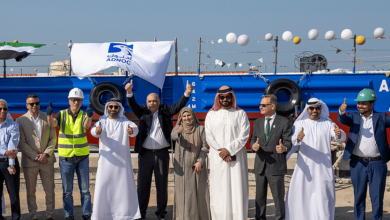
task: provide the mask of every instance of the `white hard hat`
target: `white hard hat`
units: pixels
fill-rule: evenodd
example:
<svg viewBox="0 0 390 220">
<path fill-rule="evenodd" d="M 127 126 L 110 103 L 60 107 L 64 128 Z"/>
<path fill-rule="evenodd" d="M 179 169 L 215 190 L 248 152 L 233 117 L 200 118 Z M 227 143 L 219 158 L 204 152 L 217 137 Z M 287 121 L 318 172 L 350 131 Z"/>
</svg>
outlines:
<svg viewBox="0 0 390 220">
<path fill-rule="evenodd" d="M 74 89 L 70 90 L 68 97 L 69 98 L 79 98 L 84 99 L 84 95 L 82 90 L 78 88 L 72 88 Z"/>
</svg>

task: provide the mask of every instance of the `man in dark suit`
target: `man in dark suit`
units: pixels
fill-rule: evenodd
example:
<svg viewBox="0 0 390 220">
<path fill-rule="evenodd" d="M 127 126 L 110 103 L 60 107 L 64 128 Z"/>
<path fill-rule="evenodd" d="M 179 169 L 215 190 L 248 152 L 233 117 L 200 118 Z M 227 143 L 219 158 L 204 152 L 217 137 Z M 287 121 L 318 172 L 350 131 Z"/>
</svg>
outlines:
<svg viewBox="0 0 390 220">
<path fill-rule="evenodd" d="M 344 153 L 343 158 L 345 160 L 351 159 L 350 164 L 351 176 L 352 184 L 354 188 L 354 219 L 361 220 L 365 219 L 365 206 L 367 190 L 367 181 L 369 185 L 370 196 L 372 204 L 373 220 L 377 220 L 382 219 L 383 213 L 383 201 L 386 182 L 387 168 L 387 164 L 390 154 L 389 145 L 387 141 L 387 137 L 386 128 L 390 128 L 390 117 L 385 113 L 379 113 L 373 110 L 374 103 L 377 99 L 374 91 L 370 89 L 362 89 L 355 100 L 358 102 L 357 106 L 358 112 L 350 112 L 346 114 L 347 105 L 345 97 L 344 102 L 340 107 L 338 119 L 341 124 L 350 127 L 349 134 Z"/>
<path fill-rule="evenodd" d="M 140 212 L 143 220 L 145 218 L 150 196 L 150 191 L 153 171 L 154 171 L 157 194 L 157 210 L 155 212 L 159 219 L 166 219 L 166 211 L 168 195 L 168 180 L 169 158 L 168 148 L 170 147 L 172 126 L 171 117 L 179 112 L 185 105 L 189 99 L 193 88 L 187 81 L 186 90 L 177 103 L 170 106 L 164 104 L 160 105 L 158 94 L 152 93 L 147 96 L 147 106 L 137 104 L 132 91 L 133 85 L 132 80 L 127 84 L 125 88 L 127 92 L 127 101 L 134 114 L 139 118 L 139 132 L 136 137 L 135 152 L 139 153 L 138 160 L 138 166 L 137 191 L 138 195 Z"/>
<path fill-rule="evenodd" d="M 292 126 L 289 120 L 276 114 L 277 99 L 275 95 L 263 95 L 259 107 L 264 117 L 257 119 L 254 124 L 250 145 L 256 153 L 255 164 L 254 168 L 256 177 L 256 220 L 266 220 L 267 190 L 267 185 L 269 184 L 275 205 L 275 220 L 283 220 L 285 217 L 285 212 L 284 197 L 285 193 L 284 184 L 284 176 L 287 172 L 286 158 L 287 152 L 291 150 L 292 144 L 291 140 L 292 132 Z"/>
</svg>

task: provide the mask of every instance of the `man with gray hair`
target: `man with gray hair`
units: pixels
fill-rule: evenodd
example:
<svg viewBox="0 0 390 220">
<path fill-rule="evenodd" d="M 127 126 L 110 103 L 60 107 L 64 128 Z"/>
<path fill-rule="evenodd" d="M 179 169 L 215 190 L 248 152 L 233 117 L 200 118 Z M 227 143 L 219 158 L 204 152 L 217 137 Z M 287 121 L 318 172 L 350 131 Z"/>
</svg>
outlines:
<svg viewBox="0 0 390 220">
<path fill-rule="evenodd" d="M 11 203 L 12 219 L 19 220 L 21 212 L 20 209 L 19 191 L 20 185 L 20 169 L 18 160 L 17 155 L 17 147 L 19 143 L 19 125 L 10 118 L 8 111 L 7 103 L 4 99 L 0 99 L 0 174 L 1 195 L 3 192 L 3 187 L 4 180 L 9 194 Z M 5 219 L 0 213 L 0 220 Z M 1 207 L 0 212 L 2 214 L 2 209 Z"/>
<path fill-rule="evenodd" d="M 269 184 L 275 205 L 275 220 L 284 220 L 285 216 L 284 196 L 285 192 L 284 185 L 284 176 L 287 172 L 286 157 L 287 153 L 291 150 L 291 146 L 292 126 L 289 120 L 276 114 L 277 99 L 275 95 L 263 95 L 259 106 L 261 113 L 265 116 L 256 120 L 253 127 L 253 132 L 251 138 L 250 145 L 256 153 L 254 169 L 256 180 L 256 211 L 255 220 L 266 220 L 267 190 L 268 183 Z"/>
</svg>

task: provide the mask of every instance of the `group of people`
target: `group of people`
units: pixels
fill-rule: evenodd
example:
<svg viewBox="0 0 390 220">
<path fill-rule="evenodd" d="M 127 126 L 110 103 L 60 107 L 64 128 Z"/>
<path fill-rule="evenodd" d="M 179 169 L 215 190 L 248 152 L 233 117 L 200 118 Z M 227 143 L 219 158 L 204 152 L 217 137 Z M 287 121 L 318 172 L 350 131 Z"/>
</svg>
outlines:
<svg viewBox="0 0 390 220">
<path fill-rule="evenodd" d="M 120 100 L 111 99 L 106 102 L 104 115 L 91 128 L 93 111 L 89 105 L 85 113 L 80 108 L 84 98 L 83 92 L 76 87 L 69 92 L 69 108 L 58 112 L 53 118 L 53 107 L 51 101 L 45 113 L 39 110 L 40 104 L 38 96 L 32 94 L 27 97 L 26 104 L 28 112 L 14 121 L 10 118 L 6 101 L 0 98 L 0 183 L 5 182 L 11 201 L 12 219 L 20 219 L 19 191 L 20 179 L 20 169 L 17 156 L 18 150 L 22 151 L 22 165 L 26 184 L 28 208 L 32 219 L 37 219 L 37 209 L 35 192 L 38 172 L 46 195 L 46 220 L 52 220 L 54 213 L 54 163 L 56 159 L 53 153 L 57 140 L 56 129 L 58 125 L 58 151 L 63 190 L 63 204 L 66 220 L 73 220 L 73 179 L 76 172 L 80 190 L 83 219 L 106 220 L 145 219 L 149 202 L 153 172 L 157 196 L 157 209 L 155 213 L 158 219 L 166 219 L 168 195 L 169 149 L 174 151 L 173 163 L 175 180 L 173 214 L 173 220 L 197 219 L 202 220 L 247 220 L 249 194 L 247 152 L 245 145 L 250 138 L 250 146 L 256 154 L 254 168 L 256 183 L 256 219 L 266 219 L 267 192 L 270 187 L 275 206 L 275 219 L 302 220 L 311 219 L 334 219 L 335 207 L 335 187 L 331 156 L 331 140 L 342 143 L 347 139 L 346 134 L 329 117 L 329 109 L 323 101 L 317 98 L 307 100 L 306 106 L 293 125 L 287 118 L 276 114 L 277 98 L 273 95 L 263 95 L 258 108 L 264 116 L 256 120 L 250 137 L 250 124 L 246 112 L 237 106 L 237 99 L 232 88 L 228 86 L 218 88 L 213 107 L 208 112 L 203 126 L 192 109 L 185 106 L 194 88 L 187 82 L 185 92 L 176 103 L 170 106 L 161 103 L 157 94 L 152 93 L 147 96 L 146 105 L 139 105 L 136 101 L 132 81 L 125 86 L 128 105 L 139 120 L 139 127 L 124 116 L 124 108 Z M 386 128 L 390 127 L 390 116 L 373 110 L 376 94 L 370 89 L 364 89 L 357 95 L 357 112 L 346 113 L 346 99 L 339 109 L 339 122 L 350 128 L 343 159 L 350 160 L 351 175 L 355 200 L 354 218 L 361 220 L 365 219 L 365 203 L 368 181 L 374 219 L 382 219 L 384 194 L 390 149 L 387 141 Z M 92 212 L 89 188 L 89 148 L 86 133 L 90 128 L 91 135 L 99 139 L 99 159 Z M 294 152 L 298 152 L 297 161 L 285 201 L 285 190 L 284 177 L 287 172 L 287 161 Z M 138 168 L 137 185 L 134 177 L 129 146 L 129 137 L 136 137 L 134 150 L 138 155 Z M 179 113 L 176 126 L 172 126 L 171 117 Z"/>
</svg>

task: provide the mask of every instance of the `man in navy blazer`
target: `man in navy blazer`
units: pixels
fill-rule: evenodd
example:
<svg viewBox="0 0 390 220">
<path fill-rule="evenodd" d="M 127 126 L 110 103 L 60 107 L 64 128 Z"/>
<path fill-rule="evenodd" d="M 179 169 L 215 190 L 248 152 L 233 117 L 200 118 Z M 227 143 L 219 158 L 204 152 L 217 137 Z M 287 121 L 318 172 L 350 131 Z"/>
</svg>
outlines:
<svg viewBox="0 0 390 220">
<path fill-rule="evenodd" d="M 343 159 L 346 160 L 351 159 L 350 163 L 351 177 L 354 190 L 354 196 L 355 200 L 354 205 L 354 220 L 361 220 L 365 219 L 365 211 L 367 188 L 367 181 L 369 184 L 369 188 L 372 205 L 373 220 L 381 220 L 383 215 L 383 201 L 386 182 L 387 168 L 387 163 L 389 160 L 390 152 L 389 145 L 387 141 L 387 137 L 386 128 L 390 128 L 390 117 L 385 113 L 380 113 L 373 110 L 374 103 L 377 99 L 374 91 L 370 89 L 362 89 L 355 100 L 358 101 L 357 108 L 359 112 L 350 112 L 346 114 L 346 107 L 347 109 L 346 99 L 344 99 L 344 103 L 340 106 L 338 120 L 340 123 L 350 127 L 348 140 L 345 149 Z"/>
</svg>

